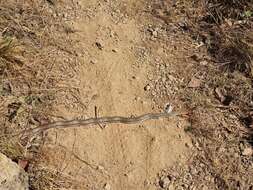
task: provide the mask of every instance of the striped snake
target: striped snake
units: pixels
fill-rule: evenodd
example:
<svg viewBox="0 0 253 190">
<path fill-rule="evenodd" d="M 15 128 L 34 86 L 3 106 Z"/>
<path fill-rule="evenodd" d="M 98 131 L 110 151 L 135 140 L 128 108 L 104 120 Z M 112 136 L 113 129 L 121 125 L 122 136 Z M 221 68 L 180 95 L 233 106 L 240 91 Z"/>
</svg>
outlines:
<svg viewBox="0 0 253 190">
<path fill-rule="evenodd" d="M 165 108 L 165 112 L 159 113 L 151 113 L 145 114 L 135 117 L 124 117 L 120 116 L 102 117 L 98 117 L 81 120 L 77 119 L 65 121 L 57 121 L 50 123 L 41 125 L 35 128 L 28 130 L 23 131 L 23 134 L 29 134 L 27 133 L 34 134 L 38 133 L 51 129 L 66 128 L 70 128 L 78 126 L 86 126 L 104 124 L 110 124 L 114 123 L 114 124 L 118 123 L 125 124 L 134 124 L 146 121 L 147 120 L 153 120 L 161 118 L 166 118 L 176 116 L 181 116 L 185 114 L 183 114 L 177 113 L 172 111 L 172 107 L 170 106 Z"/>
</svg>

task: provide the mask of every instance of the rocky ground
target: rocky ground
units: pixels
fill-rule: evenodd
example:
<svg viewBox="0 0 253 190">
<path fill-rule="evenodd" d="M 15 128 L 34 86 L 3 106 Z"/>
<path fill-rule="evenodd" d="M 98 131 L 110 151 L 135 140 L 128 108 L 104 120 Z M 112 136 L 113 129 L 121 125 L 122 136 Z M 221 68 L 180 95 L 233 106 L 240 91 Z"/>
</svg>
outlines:
<svg viewBox="0 0 253 190">
<path fill-rule="evenodd" d="M 206 189 L 253 189 L 252 112 L 252 11 L 252 4 L 245 0 L 238 3 L 217 0 L 201 1 L 143 1 L 122 0 L 86 1 L 57 1 L 51 0 L 29 1 L 11 1 L 1 2 L 0 25 L 1 36 L 0 47 L 0 76 L 1 122 L 0 151 L 10 158 L 26 171 L 29 177 L 29 188 L 34 190 L 55 189 L 150 189 L 189 190 Z M 118 115 L 127 116 L 164 111 L 164 107 L 167 103 L 171 104 L 176 112 L 188 113 L 186 117 L 177 117 L 146 122 L 134 125 L 121 125 L 95 126 L 88 128 L 60 129 L 50 130 L 43 134 L 26 137 L 9 135 L 19 131 L 53 121 L 94 117 L 94 108 L 99 116 L 113 116 Z"/>
</svg>

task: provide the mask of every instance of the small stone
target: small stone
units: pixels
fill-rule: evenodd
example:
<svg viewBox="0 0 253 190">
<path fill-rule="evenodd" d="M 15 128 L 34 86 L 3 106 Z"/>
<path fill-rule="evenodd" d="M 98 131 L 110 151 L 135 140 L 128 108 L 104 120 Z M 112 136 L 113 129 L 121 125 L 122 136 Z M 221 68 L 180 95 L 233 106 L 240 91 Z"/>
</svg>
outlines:
<svg viewBox="0 0 253 190">
<path fill-rule="evenodd" d="M 101 171 L 105 170 L 103 166 L 99 165 L 96 167 L 98 168 L 96 169 Z"/>
<path fill-rule="evenodd" d="M 146 85 L 144 88 L 145 91 L 149 91 L 151 89 L 150 85 Z"/>
<path fill-rule="evenodd" d="M 89 62 L 92 64 L 97 64 L 99 62 L 95 59 L 93 59 Z"/>
<path fill-rule="evenodd" d="M 171 181 L 168 177 L 163 177 L 165 178 L 160 179 L 159 183 L 160 187 L 165 188 L 167 188 L 169 185 Z"/>
<path fill-rule="evenodd" d="M 158 37 L 158 32 L 154 30 L 153 32 L 152 30 L 152 36 L 156 38 Z"/>
<path fill-rule="evenodd" d="M 243 156 L 252 156 L 253 154 L 253 149 L 250 147 L 246 148 L 245 148 L 242 153 Z"/>
<path fill-rule="evenodd" d="M 102 50 L 104 47 L 102 43 L 100 42 L 96 42 L 95 44 L 98 48 L 98 49 Z"/>
<path fill-rule="evenodd" d="M 119 50 L 115 48 L 111 50 L 113 51 L 111 52 L 117 53 L 118 51 Z"/>
<path fill-rule="evenodd" d="M 63 13 L 62 17 L 63 15 L 63 18 L 67 18 L 68 17 L 67 13 Z"/>
<path fill-rule="evenodd" d="M 142 99 L 139 97 L 135 97 L 136 102 L 137 101 L 140 101 Z"/>
<path fill-rule="evenodd" d="M 153 90 L 151 94 L 153 95 L 151 96 L 156 96 L 158 94 L 154 91 Z"/>
<path fill-rule="evenodd" d="M 201 150 L 200 144 L 196 141 L 194 145 L 198 150 Z"/>
<path fill-rule="evenodd" d="M 145 179 L 144 182 L 144 186 L 146 186 L 150 185 L 150 181 L 147 179 Z"/>
<path fill-rule="evenodd" d="M 185 143 L 185 146 L 189 148 L 192 148 L 193 147 L 192 143 L 187 143 L 189 142 Z"/>
<path fill-rule="evenodd" d="M 147 105 L 147 102 L 146 101 L 142 101 L 140 102 L 144 105 Z"/>
<path fill-rule="evenodd" d="M 104 190 L 111 190 L 111 188 L 110 184 L 106 183 L 104 186 Z"/>
<path fill-rule="evenodd" d="M 200 65 L 206 66 L 208 63 L 208 62 L 204 60 L 205 61 L 200 61 Z"/>
<path fill-rule="evenodd" d="M 0 153 L 0 189 L 3 190 L 28 190 L 28 176 L 26 172 L 19 166 L 11 160 L 4 155 Z"/>
<path fill-rule="evenodd" d="M 195 77 L 193 77 L 190 82 L 189 81 L 188 87 L 192 88 L 196 88 L 200 87 L 201 83 L 201 80 Z"/>
</svg>

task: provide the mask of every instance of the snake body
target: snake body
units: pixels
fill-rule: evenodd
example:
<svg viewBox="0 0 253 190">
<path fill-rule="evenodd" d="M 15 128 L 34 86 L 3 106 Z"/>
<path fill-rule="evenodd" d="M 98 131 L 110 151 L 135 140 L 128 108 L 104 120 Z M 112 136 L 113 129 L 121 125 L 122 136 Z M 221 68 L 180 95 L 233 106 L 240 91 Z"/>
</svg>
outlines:
<svg viewBox="0 0 253 190">
<path fill-rule="evenodd" d="M 31 134 L 37 133 L 51 129 L 64 128 L 69 128 L 79 126 L 86 126 L 100 124 L 110 124 L 114 123 L 129 124 L 134 124 L 142 122 L 148 120 L 152 120 L 162 118 L 170 117 L 180 115 L 180 114 L 173 112 L 165 112 L 161 113 L 151 113 L 145 114 L 135 117 L 127 117 L 117 116 L 107 117 L 91 118 L 82 120 L 74 119 L 76 120 L 62 121 L 58 121 L 42 125 L 24 132 L 29 133 L 33 133 Z"/>
</svg>

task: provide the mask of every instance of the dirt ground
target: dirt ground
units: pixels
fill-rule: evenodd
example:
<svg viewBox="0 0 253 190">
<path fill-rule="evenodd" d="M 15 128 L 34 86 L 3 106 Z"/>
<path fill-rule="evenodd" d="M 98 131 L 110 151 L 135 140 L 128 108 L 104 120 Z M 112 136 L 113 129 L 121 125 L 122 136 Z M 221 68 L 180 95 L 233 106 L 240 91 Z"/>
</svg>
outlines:
<svg viewBox="0 0 253 190">
<path fill-rule="evenodd" d="M 15 37 L 15 41 L 25 47 L 14 60 L 22 60 L 20 65 L 1 66 L 0 71 L 1 77 L 2 121 L 5 132 L 37 126 L 42 123 L 63 120 L 95 118 L 95 107 L 99 116 L 135 116 L 147 113 L 162 112 L 166 104 L 170 103 L 176 112 L 187 112 L 189 116 L 149 121 L 132 125 L 111 124 L 104 126 L 81 127 L 49 130 L 42 135 L 33 136 L 28 139 L 8 141 L 8 150 L 6 142 L 1 144 L 2 151 L 14 160 L 28 160 L 28 164 L 25 168 L 30 177 L 31 189 L 38 190 L 46 189 L 101 190 L 120 189 L 124 190 L 187 189 L 253 189 L 253 159 L 252 140 L 250 134 L 253 124 L 251 117 L 252 111 L 252 78 L 249 74 L 247 64 L 244 70 L 234 67 L 233 71 L 217 66 L 217 60 L 209 51 L 208 46 L 192 35 L 196 28 L 189 24 L 196 13 L 193 4 L 184 1 L 104 0 L 56 1 L 52 0 L 24 2 L 11 1 L 2 4 L 1 26 L 2 36 Z M 187 11 L 193 14 L 189 18 Z"/>
</svg>

